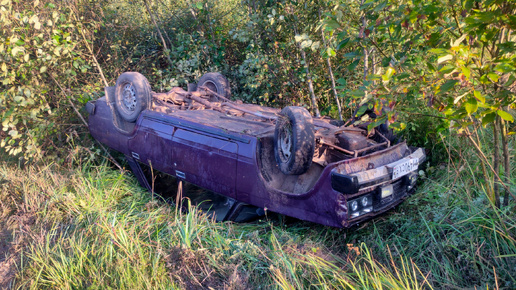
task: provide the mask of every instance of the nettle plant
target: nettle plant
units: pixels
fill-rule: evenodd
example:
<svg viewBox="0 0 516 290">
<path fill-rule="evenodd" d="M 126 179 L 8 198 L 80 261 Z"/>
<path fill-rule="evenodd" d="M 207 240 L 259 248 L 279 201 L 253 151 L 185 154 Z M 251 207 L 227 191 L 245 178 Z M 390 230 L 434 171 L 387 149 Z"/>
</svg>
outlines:
<svg viewBox="0 0 516 290">
<path fill-rule="evenodd" d="M 0 4 L 0 81 L 0 102 L 1 136 L 0 147 L 11 155 L 24 156 L 26 160 L 39 158 L 57 149 L 52 139 L 63 131 L 62 123 L 72 115 L 68 98 L 75 96 L 84 99 L 83 85 L 86 73 L 91 67 L 85 45 L 84 32 L 79 32 L 82 27 L 78 19 L 76 7 L 56 1 L 24 1 L 2 0 Z"/>
</svg>

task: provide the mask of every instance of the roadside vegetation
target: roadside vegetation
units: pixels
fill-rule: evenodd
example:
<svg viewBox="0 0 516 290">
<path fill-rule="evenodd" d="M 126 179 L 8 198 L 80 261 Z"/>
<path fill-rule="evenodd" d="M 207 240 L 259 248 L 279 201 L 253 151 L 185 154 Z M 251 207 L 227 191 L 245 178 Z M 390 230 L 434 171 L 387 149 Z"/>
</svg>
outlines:
<svg viewBox="0 0 516 290">
<path fill-rule="evenodd" d="M 2 122 L 0 148 L 0 288 L 211 288 L 244 289 L 267 288 L 297 289 L 314 288 L 385 289 L 472 288 L 516 288 L 516 235 L 514 151 L 514 107 L 516 2 L 512 1 L 464 1 L 460 2 L 388 1 L 149 1 L 32 1 L 0 0 L 0 117 Z M 174 86 L 185 86 L 207 72 L 220 71 L 229 78 L 235 99 L 272 106 L 292 104 L 308 107 L 313 113 L 345 120 L 368 109 L 379 115 L 370 126 L 387 122 L 412 145 L 426 147 L 430 160 L 420 174 L 419 190 L 399 207 L 378 218 L 350 229 L 335 229 L 270 214 L 260 221 L 240 224 L 217 223 L 184 200 L 188 213 L 143 190 L 129 171 L 117 168 L 111 155 L 92 140 L 82 119 L 84 103 L 102 95 L 104 86 L 112 85 L 123 71 L 139 71 L 149 79 L 154 91 L 165 91 Z"/>
</svg>

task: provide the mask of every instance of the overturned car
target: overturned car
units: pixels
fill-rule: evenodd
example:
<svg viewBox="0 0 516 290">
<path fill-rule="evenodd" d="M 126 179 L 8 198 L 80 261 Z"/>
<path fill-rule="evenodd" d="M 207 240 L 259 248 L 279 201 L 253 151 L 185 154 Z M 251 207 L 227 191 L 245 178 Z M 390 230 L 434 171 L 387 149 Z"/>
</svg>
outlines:
<svg viewBox="0 0 516 290">
<path fill-rule="evenodd" d="M 151 190 L 152 186 L 144 173 L 145 166 L 225 196 L 230 201 L 224 219 L 233 219 L 245 204 L 305 220 L 336 227 L 348 227 L 387 211 L 400 203 L 414 190 L 418 167 L 426 158 L 423 148 L 411 148 L 404 142 L 396 143 L 389 131 L 377 127 L 371 131 L 355 126 L 336 126 L 330 118 L 313 118 L 305 108 L 293 106 L 277 109 L 230 100 L 230 89 L 226 78 L 218 73 L 206 73 L 196 85 L 189 85 L 187 92 L 178 86 L 166 93 L 154 93 L 144 75 L 134 72 L 126 72 L 119 77 L 115 87 L 105 87 L 105 96 L 86 105 L 89 114 L 89 129 L 93 137 L 107 146 L 124 154 L 141 185 Z"/>
</svg>

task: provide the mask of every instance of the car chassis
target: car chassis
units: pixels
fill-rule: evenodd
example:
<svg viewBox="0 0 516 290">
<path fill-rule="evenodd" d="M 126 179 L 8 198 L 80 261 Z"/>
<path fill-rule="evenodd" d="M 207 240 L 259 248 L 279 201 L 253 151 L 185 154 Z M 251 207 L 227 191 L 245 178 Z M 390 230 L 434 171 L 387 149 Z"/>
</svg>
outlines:
<svg viewBox="0 0 516 290">
<path fill-rule="evenodd" d="M 377 127 L 368 132 L 363 126 L 336 126 L 333 120 L 325 117 L 314 118 L 302 107 L 287 107 L 282 110 L 230 100 L 229 84 L 223 76 L 217 73 L 209 73 L 200 78 L 197 86 L 189 84 L 187 92 L 178 86 L 166 93 L 153 93 L 148 82 L 140 73 L 126 72 L 120 76 L 115 87 L 105 87 L 105 96 L 87 103 L 89 130 L 94 138 L 111 148 L 124 154 L 131 168 L 141 185 L 149 190 L 154 190 L 144 174 L 144 165 L 227 197 L 229 209 L 222 219 L 233 221 L 245 204 L 309 221 L 335 227 L 348 227 L 378 215 L 400 204 L 414 189 L 417 178 L 417 169 L 426 158 L 423 148 L 411 148 L 404 142 L 396 142 L 391 132 Z"/>
</svg>

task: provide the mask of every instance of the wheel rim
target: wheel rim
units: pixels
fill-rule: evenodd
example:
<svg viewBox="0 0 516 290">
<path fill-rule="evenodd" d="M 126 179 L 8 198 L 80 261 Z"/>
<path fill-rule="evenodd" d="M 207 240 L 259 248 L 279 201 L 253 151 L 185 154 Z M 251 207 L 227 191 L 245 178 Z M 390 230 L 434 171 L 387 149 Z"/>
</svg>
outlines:
<svg viewBox="0 0 516 290">
<path fill-rule="evenodd" d="M 216 93 L 218 93 L 217 89 L 216 84 L 210 81 L 206 81 L 204 84 L 203 82 L 203 86 L 207 87 L 207 88 Z"/>
<path fill-rule="evenodd" d="M 284 162 L 289 160 L 291 156 L 292 142 L 291 130 L 288 128 L 283 128 L 280 133 L 279 136 L 277 143 L 278 142 L 279 153 L 280 157 Z"/>
<path fill-rule="evenodd" d="M 136 92 L 132 84 L 125 84 L 125 85 L 123 89 L 122 96 L 123 104 L 125 109 L 131 112 L 135 111 L 137 103 Z"/>
</svg>

